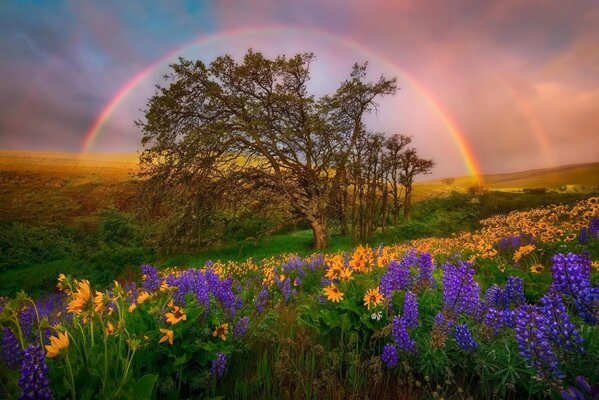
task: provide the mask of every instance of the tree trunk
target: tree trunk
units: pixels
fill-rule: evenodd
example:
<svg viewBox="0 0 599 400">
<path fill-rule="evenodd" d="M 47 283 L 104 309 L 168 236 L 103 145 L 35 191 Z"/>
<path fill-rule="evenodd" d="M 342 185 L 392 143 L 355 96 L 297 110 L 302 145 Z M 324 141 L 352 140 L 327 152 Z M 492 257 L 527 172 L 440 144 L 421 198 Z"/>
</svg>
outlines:
<svg viewBox="0 0 599 400">
<path fill-rule="evenodd" d="M 314 240 L 314 249 L 320 250 L 326 248 L 327 244 L 326 223 L 322 223 L 319 219 L 312 219 L 309 221 L 313 232 Z"/>
<path fill-rule="evenodd" d="M 412 188 L 410 187 L 406 187 L 404 202 L 404 216 L 408 222 L 411 220 L 411 192 Z"/>
</svg>

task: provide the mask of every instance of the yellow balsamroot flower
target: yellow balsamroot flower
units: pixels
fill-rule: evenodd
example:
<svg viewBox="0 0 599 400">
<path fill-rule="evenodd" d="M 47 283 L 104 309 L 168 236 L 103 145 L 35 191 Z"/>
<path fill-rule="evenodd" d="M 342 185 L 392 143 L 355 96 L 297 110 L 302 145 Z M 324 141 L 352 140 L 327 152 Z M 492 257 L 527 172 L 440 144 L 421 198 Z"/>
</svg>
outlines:
<svg viewBox="0 0 599 400">
<path fill-rule="evenodd" d="M 530 271 L 533 273 L 539 273 L 543 271 L 544 267 L 542 265 L 538 264 L 535 264 L 530 267 Z"/>
<path fill-rule="evenodd" d="M 67 334 L 62 332 L 58 332 L 57 336 L 50 336 L 50 345 L 46 345 L 45 347 L 47 351 L 47 357 L 53 358 L 58 355 L 62 349 L 66 349 L 69 345 L 69 339 Z"/>
<path fill-rule="evenodd" d="M 150 294 L 149 293 L 145 291 L 142 291 L 138 294 L 137 299 L 137 303 L 141 305 L 142 304 L 148 299 L 150 298 Z"/>
<path fill-rule="evenodd" d="M 58 280 L 58 284 L 56 286 L 59 290 L 63 291 L 64 289 L 66 293 L 66 291 L 62 284 L 62 283 L 66 278 L 66 276 L 62 273 L 60 273 L 57 279 Z M 69 294 L 68 292 L 67 294 Z"/>
<path fill-rule="evenodd" d="M 106 330 L 105 328 L 106 335 L 110 335 L 114 333 L 114 328 L 113 324 L 109 321 L 107 323 Z"/>
<path fill-rule="evenodd" d="M 161 329 L 159 329 L 161 333 L 164 333 L 164 336 L 160 338 L 159 343 L 160 343 L 164 342 L 168 340 L 169 344 L 172 345 L 173 343 L 173 330 L 165 329 L 159 328 Z"/>
<path fill-rule="evenodd" d="M 227 338 L 228 330 L 229 330 L 228 325 L 228 323 L 225 323 L 218 326 L 216 327 L 213 333 L 213 337 L 220 337 L 224 342 Z"/>
<path fill-rule="evenodd" d="M 69 303 L 67 308 L 69 312 L 79 314 L 89 301 L 91 298 L 91 291 L 88 280 L 84 280 L 79 282 L 78 289 L 73 295 L 74 299 Z"/>
<path fill-rule="evenodd" d="M 596 269 L 599 273 L 599 261 L 594 261 L 596 262 L 592 262 L 592 267 Z"/>
<path fill-rule="evenodd" d="M 371 306 L 377 306 L 383 301 L 384 297 L 380 292 L 378 287 L 377 287 L 373 289 L 369 289 L 364 296 L 363 301 L 364 299 L 364 305 L 370 310 Z"/>
<path fill-rule="evenodd" d="M 94 306 L 94 310 L 99 314 L 103 312 L 105 308 L 105 304 L 104 297 L 103 293 L 97 291 L 95 296 L 93 300 Z"/>
<path fill-rule="evenodd" d="M 182 320 L 186 320 L 187 318 L 184 312 L 185 311 L 179 308 L 181 307 L 175 306 L 174 307 L 173 311 L 165 314 L 166 318 L 166 321 L 172 324 L 173 325 L 181 321 Z"/>
<path fill-rule="evenodd" d="M 332 284 L 328 287 L 323 289 L 326 295 L 328 300 L 330 300 L 334 302 L 339 302 L 344 299 L 343 298 L 344 294 L 333 284 Z"/>
<path fill-rule="evenodd" d="M 531 244 L 530 245 L 522 246 L 518 248 L 513 257 L 514 262 L 518 262 L 522 257 L 530 253 L 535 250 L 535 246 Z"/>
<path fill-rule="evenodd" d="M 131 313 L 136 309 L 137 305 L 138 304 L 133 303 L 129 306 L 128 310 L 130 314 Z"/>
<path fill-rule="evenodd" d="M 349 268 L 345 268 L 341 271 L 340 275 L 341 279 L 349 281 L 349 280 L 353 279 L 352 274 L 353 274 L 353 270 Z"/>
</svg>

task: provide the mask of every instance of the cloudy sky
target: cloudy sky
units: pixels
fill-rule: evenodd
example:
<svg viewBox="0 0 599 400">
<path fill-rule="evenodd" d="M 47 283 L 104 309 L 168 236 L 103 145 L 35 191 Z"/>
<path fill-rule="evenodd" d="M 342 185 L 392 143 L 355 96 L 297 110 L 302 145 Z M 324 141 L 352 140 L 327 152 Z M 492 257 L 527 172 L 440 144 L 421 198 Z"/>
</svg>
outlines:
<svg viewBox="0 0 599 400">
<path fill-rule="evenodd" d="M 62 151 L 129 152 L 139 150 L 140 134 L 132 122 L 143 116 L 141 110 L 168 67 L 179 56 L 207 61 L 226 53 L 239 57 L 250 47 L 271 56 L 309 50 L 317 55 L 311 88 L 317 95 L 331 91 L 347 76 L 354 62 L 368 61 L 373 80 L 380 74 L 397 77 L 401 89 L 395 97 L 382 100 L 378 114 L 369 117 L 369 128 L 390 133 L 399 132 L 413 136 L 419 151 L 437 161 L 434 177 L 469 173 L 468 161 L 487 174 L 599 160 L 599 3 L 595 1 L 405 1 L 311 0 L 297 1 L 263 0 L 245 2 L 226 0 L 198 2 L 186 1 L 16 1 L 3 1 L 0 13 L 0 148 Z"/>
</svg>

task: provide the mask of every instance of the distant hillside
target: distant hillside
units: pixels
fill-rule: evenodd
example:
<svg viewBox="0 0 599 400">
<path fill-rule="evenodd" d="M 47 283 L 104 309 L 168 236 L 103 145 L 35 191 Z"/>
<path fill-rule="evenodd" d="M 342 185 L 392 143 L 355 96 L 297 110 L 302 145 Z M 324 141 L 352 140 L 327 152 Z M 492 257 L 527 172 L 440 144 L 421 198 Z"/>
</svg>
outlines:
<svg viewBox="0 0 599 400">
<path fill-rule="evenodd" d="M 129 209 L 134 193 L 134 183 L 130 176 L 137 170 L 136 154 L 95 154 L 83 155 L 68 153 L 9 151 L 0 151 L 0 218 L 18 219 L 34 223 L 61 222 L 69 224 L 93 220 L 94 213 L 105 208 L 115 207 L 121 209 Z"/>
<path fill-rule="evenodd" d="M 599 162 L 594 163 L 571 165 L 549 168 L 531 170 L 511 173 L 485 175 L 483 178 L 486 187 L 490 189 L 515 189 L 543 187 L 554 189 L 567 185 L 574 185 L 583 186 L 589 188 L 599 188 Z M 461 177 L 455 179 L 451 186 L 458 188 L 464 188 L 472 185 L 474 182 L 471 177 Z M 424 186 L 442 186 L 444 183 L 440 180 L 434 180 L 421 183 Z"/>
</svg>

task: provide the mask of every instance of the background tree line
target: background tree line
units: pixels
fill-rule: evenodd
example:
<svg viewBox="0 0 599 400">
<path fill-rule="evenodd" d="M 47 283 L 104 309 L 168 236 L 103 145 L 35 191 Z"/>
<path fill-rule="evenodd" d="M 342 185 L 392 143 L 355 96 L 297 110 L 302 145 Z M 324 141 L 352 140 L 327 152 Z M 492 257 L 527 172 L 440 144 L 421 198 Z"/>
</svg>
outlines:
<svg viewBox="0 0 599 400">
<path fill-rule="evenodd" d="M 239 64 L 230 56 L 219 57 L 208 65 L 198 61 L 180 60 L 165 77 L 168 86 L 157 86 L 157 91 L 148 101 L 144 120 L 136 121 L 142 132 L 140 212 L 154 228 L 154 239 L 163 248 L 203 246 L 218 240 L 231 230 L 239 229 L 250 221 L 246 234 L 259 235 L 273 232 L 297 221 L 309 225 L 313 232 L 315 248 L 325 248 L 332 225 L 338 225 L 342 234 L 351 233 L 356 241 L 365 240 L 379 227 L 398 226 L 401 212 L 406 219 L 410 217 L 412 189 L 415 176 L 431 172 L 434 162 L 420 158 L 414 148 L 410 148 L 411 138 L 401 135 L 386 137 L 383 133 L 370 133 L 364 123 L 365 116 L 377 108 L 377 99 L 396 93 L 396 80 L 382 76 L 374 81 L 366 81 L 367 64 L 355 64 L 349 77 L 331 94 L 317 97 L 309 92 L 310 66 L 316 57 L 310 53 L 270 59 L 250 49 Z"/>
</svg>

